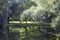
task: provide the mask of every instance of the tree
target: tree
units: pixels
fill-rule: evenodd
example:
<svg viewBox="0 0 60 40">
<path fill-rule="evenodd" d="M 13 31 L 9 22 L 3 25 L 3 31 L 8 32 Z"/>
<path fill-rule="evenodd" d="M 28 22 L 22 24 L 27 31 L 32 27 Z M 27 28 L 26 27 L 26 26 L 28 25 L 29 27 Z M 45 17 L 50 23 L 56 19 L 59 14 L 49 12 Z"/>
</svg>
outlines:
<svg viewBox="0 0 60 40">
<path fill-rule="evenodd" d="M 19 15 L 20 17 L 20 13 L 21 15 L 23 11 L 29 8 L 33 5 L 37 5 L 35 3 L 28 0 L 29 1 L 25 1 L 17 3 L 12 4 L 12 7 L 11 5 L 10 9 L 12 12 L 11 17 L 12 15 L 11 20 L 19 20 L 20 19 Z"/>
<path fill-rule="evenodd" d="M 45 10 L 48 11 L 48 15 L 50 15 L 48 19 L 50 19 L 53 24 L 52 18 L 54 21 L 57 15 L 58 16 L 59 15 L 59 6 L 58 6 L 60 4 L 60 1 L 59 0 L 37 0 L 37 1 L 36 0 L 32 0 L 35 1 L 35 3 L 37 3 L 38 6 L 37 6 L 37 8 L 40 8 L 40 10 Z M 56 29 L 53 28 L 54 30 Z M 48 40 L 47 38 L 46 40 Z M 47 17 L 46 17 L 47 20 Z M 55 21 L 54 22 L 55 23 Z M 47 14 L 46 14 L 47 15 Z M 53 17 L 54 16 L 54 17 Z M 50 18 L 51 18 L 51 19 Z M 48 22 L 49 23 L 49 22 Z M 48 33 L 47 34 L 48 34 Z"/>
</svg>

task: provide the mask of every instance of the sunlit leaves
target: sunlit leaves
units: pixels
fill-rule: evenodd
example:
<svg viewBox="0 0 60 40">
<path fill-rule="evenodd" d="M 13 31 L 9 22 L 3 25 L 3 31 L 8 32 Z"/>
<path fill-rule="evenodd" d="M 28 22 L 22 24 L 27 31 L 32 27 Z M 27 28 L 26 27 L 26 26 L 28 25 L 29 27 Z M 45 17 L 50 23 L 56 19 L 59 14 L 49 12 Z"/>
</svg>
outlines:
<svg viewBox="0 0 60 40">
<path fill-rule="evenodd" d="M 54 19 L 56 20 L 53 20 L 52 25 L 52 27 L 58 27 L 60 24 L 60 16 L 58 16 Z"/>
<path fill-rule="evenodd" d="M 57 0 L 47 0 L 48 2 L 48 4 L 52 4 Z"/>
<path fill-rule="evenodd" d="M 57 17 L 54 17 L 56 18 L 52 20 L 52 27 L 56 27 L 54 28 L 58 27 L 59 29 L 60 21 L 60 10 L 59 9 L 60 5 L 59 7 L 60 1 L 58 0 L 55 1 L 55 3 L 57 4 L 53 5 L 54 10 L 53 10 Z"/>
</svg>

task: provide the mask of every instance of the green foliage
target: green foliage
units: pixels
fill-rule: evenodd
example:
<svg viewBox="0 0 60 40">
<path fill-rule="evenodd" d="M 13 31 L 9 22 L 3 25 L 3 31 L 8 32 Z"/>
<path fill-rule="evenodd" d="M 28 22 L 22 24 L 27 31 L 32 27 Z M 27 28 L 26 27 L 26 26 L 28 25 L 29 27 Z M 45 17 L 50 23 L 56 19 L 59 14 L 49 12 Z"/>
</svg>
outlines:
<svg viewBox="0 0 60 40">
<path fill-rule="evenodd" d="M 59 21 L 60 23 L 60 6 L 59 8 L 60 1 L 58 0 L 56 0 L 56 2 L 55 9 L 52 11 L 56 11 L 53 13 L 55 13 L 57 17 L 54 17 L 56 18 L 52 20 L 52 27 L 58 27 L 60 25 Z"/>
<path fill-rule="evenodd" d="M 21 18 L 20 17 L 24 10 L 28 9 L 29 8 L 33 5 L 35 6 L 36 4 L 34 2 L 30 1 L 25 1 L 27 2 L 18 3 L 14 9 L 12 9 L 13 11 L 11 12 L 15 13 L 11 16 L 10 20 L 21 20 Z M 12 7 L 14 7 L 13 5 Z"/>
<path fill-rule="evenodd" d="M 60 30 L 60 0 L 29 0 L 30 1 L 22 2 L 22 3 L 16 3 L 17 5 L 15 5 L 15 2 L 14 5 L 11 3 L 11 5 L 13 5 L 12 7 L 14 8 L 10 9 L 11 6 L 10 5 L 8 5 L 8 2 L 5 2 L 9 0 L 3 0 L 4 1 L 0 0 L 0 15 L 7 13 L 9 14 L 8 10 L 10 11 L 11 10 L 12 11 L 12 14 L 7 16 L 10 16 L 10 20 L 20 20 L 20 21 L 39 21 L 39 22 L 44 20 L 46 21 L 45 19 L 48 17 L 50 17 L 51 16 L 51 14 L 53 14 L 57 16 L 55 17 L 54 18 L 52 17 L 51 18 L 53 18 L 53 19 L 49 19 L 52 20 L 51 27 L 53 27 L 54 30 L 57 30 L 57 31 Z M 37 29 L 36 28 L 31 28 L 31 29 L 29 29 L 29 27 L 27 29 L 29 33 L 31 34 L 31 35 L 28 35 L 31 36 L 31 35 L 36 35 L 34 33 L 37 33 L 35 32 Z M 22 30 L 20 31 L 21 32 L 21 31 L 25 31 L 26 32 L 24 28 L 21 28 L 21 29 L 13 29 L 13 30 Z M 30 33 L 30 30 L 33 30 L 34 31 L 34 33 L 32 32 Z M 48 13 L 46 14 L 46 12 Z M 23 36 L 22 38 L 24 38 Z M 7 21 L 7 20 L 4 20 Z M 23 35 L 23 34 L 20 34 Z M 9 9 L 7 10 L 7 9 Z M 46 16 L 47 15 L 47 17 Z M 14 5 L 15 5 L 15 6 Z M 15 6 L 16 6 L 16 7 Z M 6 15 L 7 15 L 7 14 Z M 52 32 L 51 32 L 52 33 Z M 54 39 L 53 40 L 54 40 Z"/>
</svg>

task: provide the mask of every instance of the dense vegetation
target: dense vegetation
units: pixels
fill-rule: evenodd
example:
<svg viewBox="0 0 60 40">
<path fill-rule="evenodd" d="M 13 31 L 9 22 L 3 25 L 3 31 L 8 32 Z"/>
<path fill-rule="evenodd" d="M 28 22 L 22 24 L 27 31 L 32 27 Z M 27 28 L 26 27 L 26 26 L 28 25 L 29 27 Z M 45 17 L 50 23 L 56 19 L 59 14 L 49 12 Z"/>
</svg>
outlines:
<svg viewBox="0 0 60 40">
<path fill-rule="evenodd" d="M 16 31 L 20 33 L 20 39 L 21 40 L 26 40 L 24 39 L 28 40 L 60 40 L 60 0 L 0 0 L 0 29 L 6 30 L 4 29 L 7 28 L 8 30 L 8 35 L 9 37 L 12 36 L 10 33 L 12 32 L 13 35 L 13 31 L 14 32 L 16 32 Z M 10 21 L 18 21 L 21 23 L 10 23 Z M 14 40 L 16 39 L 11 39 L 13 38 L 13 36 L 10 40 Z M 18 28 L 13 28 L 16 26 Z M 19 37 L 18 39 L 15 40 L 20 40 L 19 39 Z M 7 24 L 8 26 L 9 27 L 6 26 Z M 19 29 L 18 27 L 19 24 Z M 33 26 L 36 25 L 38 26 Z M 45 26 L 47 27 L 42 27 Z M 58 39 L 57 38 L 58 36 Z"/>
</svg>

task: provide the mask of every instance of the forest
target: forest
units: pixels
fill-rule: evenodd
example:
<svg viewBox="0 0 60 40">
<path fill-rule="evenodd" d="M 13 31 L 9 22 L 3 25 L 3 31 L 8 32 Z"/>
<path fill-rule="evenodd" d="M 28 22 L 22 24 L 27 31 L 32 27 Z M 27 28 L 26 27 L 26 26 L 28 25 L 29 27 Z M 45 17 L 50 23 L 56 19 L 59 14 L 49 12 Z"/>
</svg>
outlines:
<svg viewBox="0 0 60 40">
<path fill-rule="evenodd" d="M 0 0 L 0 40 L 60 40 L 60 0 Z"/>
</svg>

